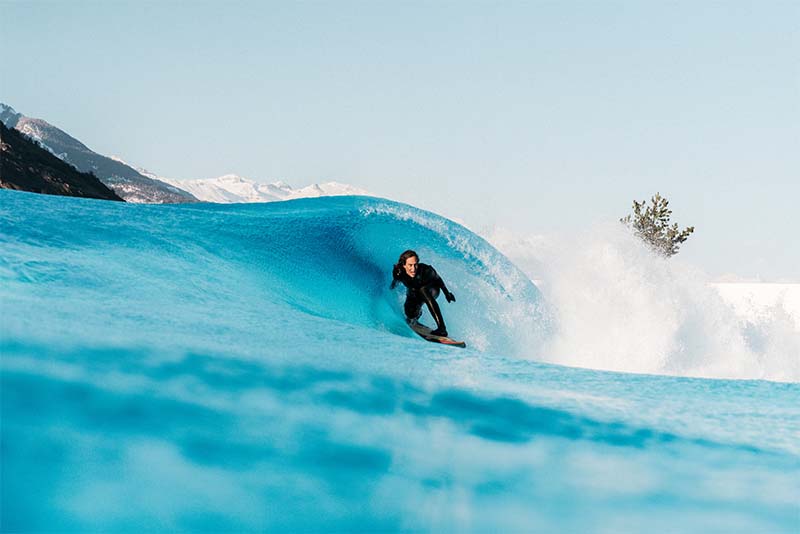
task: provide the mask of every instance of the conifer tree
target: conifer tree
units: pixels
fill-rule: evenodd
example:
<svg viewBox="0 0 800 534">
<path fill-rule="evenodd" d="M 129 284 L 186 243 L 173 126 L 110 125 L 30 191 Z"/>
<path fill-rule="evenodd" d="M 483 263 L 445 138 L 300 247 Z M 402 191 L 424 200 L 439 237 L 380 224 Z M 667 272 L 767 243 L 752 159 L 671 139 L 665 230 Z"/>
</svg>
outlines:
<svg viewBox="0 0 800 534">
<path fill-rule="evenodd" d="M 669 224 L 672 211 L 668 207 L 669 201 L 661 196 L 659 192 L 651 198 L 649 207 L 645 205 L 645 201 L 633 201 L 633 215 L 629 215 L 619 220 L 633 230 L 635 234 L 645 242 L 651 249 L 665 257 L 670 257 L 676 254 L 681 244 L 687 240 L 694 230 L 693 226 L 679 231 L 677 223 Z"/>
</svg>

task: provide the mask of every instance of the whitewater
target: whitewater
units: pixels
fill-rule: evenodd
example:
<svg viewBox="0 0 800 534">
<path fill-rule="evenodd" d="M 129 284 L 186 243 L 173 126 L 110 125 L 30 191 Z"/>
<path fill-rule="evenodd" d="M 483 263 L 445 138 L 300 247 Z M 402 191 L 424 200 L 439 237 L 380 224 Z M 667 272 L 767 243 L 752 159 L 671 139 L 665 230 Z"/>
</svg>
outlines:
<svg viewBox="0 0 800 534">
<path fill-rule="evenodd" d="M 399 203 L 368 197 L 326 197 L 265 204 L 135 205 L 1 190 L 0 195 L 1 415 L 2 531 L 244 530 L 333 531 L 656 531 L 795 532 L 800 528 L 800 338 L 794 319 L 780 310 L 749 320 L 742 319 L 695 273 L 648 256 L 626 236 L 603 228 L 574 242 L 563 240 L 537 251 L 535 266 L 512 261 L 470 230 L 439 216 Z M 428 344 L 410 332 L 402 317 L 403 292 L 389 290 L 391 266 L 405 248 L 413 248 L 444 277 L 458 302 L 442 305 L 450 334 L 467 341 L 467 350 Z M 531 281 L 532 270 L 542 275 L 541 288 Z"/>
</svg>

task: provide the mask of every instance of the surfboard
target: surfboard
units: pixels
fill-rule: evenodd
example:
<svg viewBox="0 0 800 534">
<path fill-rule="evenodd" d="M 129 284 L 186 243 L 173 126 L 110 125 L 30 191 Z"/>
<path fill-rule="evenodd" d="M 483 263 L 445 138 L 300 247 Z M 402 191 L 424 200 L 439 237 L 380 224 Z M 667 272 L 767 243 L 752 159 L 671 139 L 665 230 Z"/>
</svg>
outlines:
<svg viewBox="0 0 800 534">
<path fill-rule="evenodd" d="M 412 330 L 424 339 L 430 342 L 453 346 L 463 348 L 467 347 L 465 341 L 459 341 L 446 337 L 434 335 L 431 333 L 432 329 L 415 321 L 406 321 Z"/>
</svg>

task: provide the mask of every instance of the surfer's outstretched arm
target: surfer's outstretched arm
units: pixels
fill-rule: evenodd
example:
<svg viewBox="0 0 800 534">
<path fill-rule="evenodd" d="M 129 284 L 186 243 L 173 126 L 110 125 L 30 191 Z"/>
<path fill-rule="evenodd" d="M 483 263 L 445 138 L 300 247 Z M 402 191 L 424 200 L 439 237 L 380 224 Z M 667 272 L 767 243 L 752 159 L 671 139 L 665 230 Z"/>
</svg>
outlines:
<svg viewBox="0 0 800 534">
<path fill-rule="evenodd" d="M 448 302 L 455 302 L 455 296 L 447 288 L 443 280 L 439 274 L 434 270 L 433 271 L 435 278 L 435 284 L 437 288 L 441 290 L 445 297 Z"/>
<path fill-rule="evenodd" d="M 455 302 L 455 297 L 453 293 L 448 290 L 444 284 L 444 282 L 443 281 L 441 287 L 443 294 L 444 294 L 447 301 L 448 302 Z"/>
</svg>

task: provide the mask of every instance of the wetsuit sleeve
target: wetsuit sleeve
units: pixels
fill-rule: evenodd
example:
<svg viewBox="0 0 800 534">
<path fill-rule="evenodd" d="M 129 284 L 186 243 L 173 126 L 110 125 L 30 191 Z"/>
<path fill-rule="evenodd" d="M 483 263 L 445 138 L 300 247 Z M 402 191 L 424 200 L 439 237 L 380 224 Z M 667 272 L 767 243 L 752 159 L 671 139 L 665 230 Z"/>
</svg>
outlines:
<svg viewBox="0 0 800 534">
<path fill-rule="evenodd" d="M 443 280 L 436 270 L 432 266 L 430 267 L 433 280 L 433 285 L 441 290 L 445 294 L 449 293 L 449 292 Z"/>
<path fill-rule="evenodd" d="M 446 296 L 449 292 L 442 278 L 438 276 L 438 281 L 439 287 Z"/>
<path fill-rule="evenodd" d="M 442 278 L 434 271 L 438 285 L 445 297 L 448 302 L 455 302 L 455 296 L 449 291 L 444 282 Z"/>
</svg>

